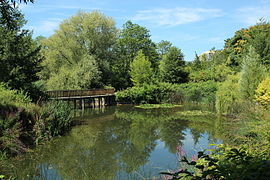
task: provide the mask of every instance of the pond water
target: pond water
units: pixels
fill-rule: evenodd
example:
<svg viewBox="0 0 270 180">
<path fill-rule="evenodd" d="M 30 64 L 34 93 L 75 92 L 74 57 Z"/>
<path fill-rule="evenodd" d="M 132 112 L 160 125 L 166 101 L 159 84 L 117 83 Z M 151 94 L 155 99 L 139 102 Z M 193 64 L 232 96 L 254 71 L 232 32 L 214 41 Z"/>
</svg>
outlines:
<svg viewBox="0 0 270 180">
<path fill-rule="evenodd" d="M 180 108 L 147 110 L 136 108 L 132 106 L 119 106 L 117 107 L 107 107 L 103 109 L 90 109 L 84 112 L 77 112 L 76 121 L 80 123 L 72 129 L 70 133 L 65 136 L 55 139 L 45 145 L 40 146 L 32 152 L 16 158 L 13 162 L 12 174 L 22 179 L 40 179 L 53 180 L 72 179 L 107 180 L 114 179 L 118 180 L 145 179 L 163 179 L 158 173 L 170 170 L 175 170 L 181 168 L 178 159 L 177 147 L 181 146 L 182 152 L 190 157 L 198 151 L 209 147 L 208 144 L 218 144 L 224 142 L 220 130 L 220 120 L 214 115 L 186 118 L 176 113 L 183 111 L 201 109 L 203 108 L 196 106 L 185 106 Z"/>
</svg>

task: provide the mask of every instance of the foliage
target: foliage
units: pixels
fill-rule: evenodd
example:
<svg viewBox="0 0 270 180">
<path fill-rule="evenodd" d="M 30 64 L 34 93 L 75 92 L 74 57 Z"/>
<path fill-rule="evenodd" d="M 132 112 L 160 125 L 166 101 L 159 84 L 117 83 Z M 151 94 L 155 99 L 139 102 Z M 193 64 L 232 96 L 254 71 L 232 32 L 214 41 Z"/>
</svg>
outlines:
<svg viewBox="0 0 270 180">
<path fill-rule="evenodd" d="M 225 113 L 229 114 L 238 112 L 242 109 L 238 107 L 242 106 L 241 105 L 241 101 L 239 89 L 240 88 L 239 85 L 238 80 L 239 82 L 239 74 L 235 74 L 237 75 L 229 75 L 226 80 L 223 83 L 219 84 L 218 89 L 216 93 L 216 109 L 218 113 Z"/>
<path fill-rule="evenodd" d="M 49 102 L 43 105 L 38 111 L 32 113 L 35 113 L 35 124 L 33 128 L 33 129 L 35 133 L 35 142 L 38 143 L 42 141 L 44 141 L 44 139 L 49 139 L 52 137 L 62 135 L 66 132 L 70 130 L 72 121 L 70 120 L 72 119 L 71 112 L 71 108 L 65 103 L 60 101 L 57 101 L 53 102 Z"/>
<path fill-rule="evenodd" d="M 217 90 L 217 83 L 213 81 L 207 81 L 205 82 L 199 82 L 195 83 L 191 82 L 178 85 L 179 88 L 183 90 L 184 98 L 186 102 L 198 102 L 207 103 L 209 104 L 215 102 L 215 94 Z"/>
<path fill-rule="evenodd" d="M 29 93 L 30 97 L 35 97 L 35 88 L 32 83 L 39 79 L 37 74 L 41 69 L 40 64 L 43 58 L 40 53 L 40 48 L 32 38 L 32 34 L 28 30 L 22 29 L 26 21 L 24 20 L 23 16 L 18 9 L 13 7 L 5 1 L 1 1 L 0 8 L 1 8 L 0 19 L 0 50 L 1 48 L 0 57 L 0 82 L 4 82 L 8 84 L 8 86 L 14 89 L 20 90 L 21 89 Z"/>
<path fill-rule="evenodd" d="M 254 99 L 255 91 L 259 83 L 264 79 L 266 72 L 265 68 L 261 65 L 259 55 L 256 53 L 254 48 L 252 47 L 250 47 L 248 53 L 243 60 L 242 65 L 241 73 L 240 74 L 239 85 L 240 91 L 242 98 L 246 100 L 250 100 L 250 101 Z"/>
<path fill-rule="evenodd" d="M 147 59 L 149 58 L 145 57 L 141 50 L 140 50 L 134 60 L 131 64 L 131 68 L 130 66 L 131 72 L 130 70 L 131 79 L 134 85 L 137 86 L 141 86 L 146 83 L 146 84 L 150 84 L 152 81 L 153 71 L 151 67 L 151 62 Z"/>
<path fill-rule="evenodd" d="M 256 90 L 255 98 L 257 102 L 258 102 L 262 105 L 264 106 L 268 106 L 270 103 L 270 77 L 268 77 L 262 81 L 258 86 Z"/>
<path fill-rule="evenodd" d="M 228 75 L 233 73 L 231 67 L 230 68 L 227 64 L 226 66 L 226 60 L 227 56 L 224 50 L 215 50 L 213 54 L 210 56 L 208 60 L 204 61 L 200 60 L 200 57 L 196 54 L 195 60 L 186 67 L 186 71 L 189 72 L 189 81 L 194 82 L 198 82 L 211 80 L 215 81 L 220 82 L 224 81 Z"/>
<path fill-rule="evenodd" d="M 68 83 L 70 87 L 89 88 L 98 87 L 104 84 L 107 84 L 111 74 L 109 66 L 111 59 L 112 53 L 111 49 L 116 40 L 116 34 L 117 30 L 115 26 L 115 22 L 110 18 L 96 11 L 90 12 L 92 13 L 79 12 L 74 16 L 62 22 L 56 33 L 47 39 L 41 41 L 41 43 L 44 47 L 44 53 L 46 58 L 43 64 L 45 68 L 41 74 L 42 79 L 52 81 L 49 86 L 50 88 L 56 83 L 53 81 L 62 81 L 67 74 L 67 79 L 63 80 Z M 99 80 L 103 83 L 98 84 Z M 67 87 L 62 87 L 59 89 L 63 89 Z"/>
<path fill-rule="evenodd" d="M 181 158 L 181 162 L 185 163 L 190 166 L 194 168 L 194 170 L 184 169 L 174 172 L 164 172 L 160 174 L 169 175 L 171 180 L 184 179 L 266 179 L 270 177 L 270 173 L 269 170 L 270 166 L 270 162 L 251 155 L 247 149 L 243 147 L 238 148 L 234 148 L 222 145 L 218 145 L 216 149 L 209 149 L 213 152 L 210 154 L 200 151 L 197 156 L 197 160 L 189 161 L 185 156 Z"/>
<path fill-rule="evenodd" d="M 172 43 L 168 41 L 163 40 L 161 41 L 157 44 L 157 51 L 162 59 L 163 55 L 167 54 L 172 46 Z"/>
<path fill-rule="evenodd" d="M 131 82 L 129 73 L 130 69 L 130 65 L 134 59 L 140 49 L 146 57 L 151 62 L 151 66 L 156 72 L 157 66 L 158 54 L 157 54 L 155 45 L 150 38 L 149 30 L 137 24 L 132 23 L 131 21 L 127 21 L 123 26 L 116 44 L 115 43 L 114 50 L 115 56 L 114 61 L 112 66 L 113 76 L 112 83 L 111 81 L 112 86 L 118 90 L 121 89 L 125 89 L 132 86 L 132 82 Z"/>
<path fill-rule="evenodd" d="M 129 88 L 125 90 L 117 92 L 116 95 L 116 101 L 120 103 L 132 103 L 136 104 L 143 103 L 147 103 L 154 104 L 168 101 L 171 102 L 181 103 L 183 100 L 183 95 L 181 89 L 177 88 L 173 85 L 168 83 L 160 83 L 158 84 L 144 84 L 143 86 L 139 87 L 135 87 Z"/>
<path fill-rule="evenodd" d="M 143 105 L 135 106 L 137 108 L 145 109 L 149 109 L 164 108 L 173 108 L 180 107 L 183 105 L 169 104 L 141 104 Z"/>
<path fill-rule="evenodd" d="M 98 70 L 96 62 L 93 56 L 89 56 L 87 55 L 81 59 L 81 61 L 74 65 L 72 70 L 71 72 L 70 67 L 66 66 L 61 66 L 58 72 L 58 73 L 52 75 L 52 76 L 47 82 L 47 88 L 51 90 L 70 89 L 88 89 L 101 86 L 100 81 L 101 77 L 100 76 L 101 72 Z"/>
<path fill-rule="evenodd" d="M 15 155 L 19 153 L 27 151 L 27 149 L 35 143 L 37 143 L 43 140 L 51 138 L 53 136 L 61 135 L 69 129 L 71 124 L 71 111 L 69 107 L 65 104 L 59 102 L 51 103 L 44 104 L 43 106 L 39 106 L 32 103 L 29 97 L 22 92 L 7 89 L 4 85 L 0 85 L 0 150 L 8 155 Z"/>
<path fill-rule="evenodd" d="M 184 70 L 184 68 L 183 68 L 185 64 L 184 60 L 184 56 L 181 51 L 181 50 L 175 47 L 171 47 L 168 51 L 168 53 L 164 55 L 164 56 L 160 63 L 160 72 L 161 78 L 164 82 L 175 83 L 182 83 L 187 81 L 187 74 Z"/>
<path fill-rule="evenodd" d="M 225 47 L 224 49 L 228 55 L 227 61 L 226 63 L 231 66 L 239 67 L 241 65 L 243 57 L 245 56 L 248 51 L 248 49 L 250 45 L 254 47 L 257 54 L 259 54 L 260 58 L 260 63 L 265 64 L 269 64 L 270 44 L 269 45 L 270 31 L 270 24 L 263 21 L 255 25 L 248 28 L 244 28 L 236 32 L 234 36 L 233 37 L 226 40 Z"/>
</svg>

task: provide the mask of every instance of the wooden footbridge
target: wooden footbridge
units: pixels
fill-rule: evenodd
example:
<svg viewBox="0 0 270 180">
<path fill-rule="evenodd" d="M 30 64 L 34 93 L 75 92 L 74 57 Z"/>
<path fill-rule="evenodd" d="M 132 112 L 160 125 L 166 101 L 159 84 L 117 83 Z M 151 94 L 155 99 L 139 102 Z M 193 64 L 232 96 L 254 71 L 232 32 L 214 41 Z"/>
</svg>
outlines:
<svg viewBox="0 0 270 180">
<path fill-rule="evenodd" d="M 61 90 L 47 91 L 47 93 L 51 99 L 67 101 L 70 105 L 71 102 L 74 106 L 74 108 L 79 108 L 83 109 L 87 107 L 90 108 L 96 108 L 104 106 L 111 105 L 115 104 L 115 98 L 114 94 L 115 90 L 113 89 L 92 89 L 88 90 Z"/>
</svg>

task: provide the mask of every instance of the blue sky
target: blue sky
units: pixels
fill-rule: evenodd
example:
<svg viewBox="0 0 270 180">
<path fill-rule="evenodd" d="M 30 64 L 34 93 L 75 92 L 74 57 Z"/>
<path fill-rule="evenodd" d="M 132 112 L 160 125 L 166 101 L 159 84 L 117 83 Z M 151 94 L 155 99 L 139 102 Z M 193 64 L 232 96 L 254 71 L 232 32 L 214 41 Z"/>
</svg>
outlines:
<svg viewBox="0 0 270 180">
<path fill-rule="evenodd" d="M 20 5 L 20 9 L 25 14 L 25 18 L 29 21 L 25 27 L 34 31 L 34 37 L 41 35 L 47 37 L 53 34 L 55 29 L 57 29 L 61 21 L 70 17 L 80 10 L 90 12 L 94 10 L 98 10 L 108 16 L 111 16 L 116 22 L 117 27 L 121 28 L 124 23 L 128 20 L 145 27 L 150 31 L 151 37 L 154 42 L 158 42 L 162 40 L 167 40 L 181 49 L 185 56 L 185 60 L 193 60 L 195 52 L 199 54 L 212 48 L 221 49 L 224 44 L 224 40 L 233 36 L 234 32 L 238 30 L 255 24 L 262 17 L 269 21 L 270 19 L 270 0 L 35 0 L 35 4 Z"/>
</svg>

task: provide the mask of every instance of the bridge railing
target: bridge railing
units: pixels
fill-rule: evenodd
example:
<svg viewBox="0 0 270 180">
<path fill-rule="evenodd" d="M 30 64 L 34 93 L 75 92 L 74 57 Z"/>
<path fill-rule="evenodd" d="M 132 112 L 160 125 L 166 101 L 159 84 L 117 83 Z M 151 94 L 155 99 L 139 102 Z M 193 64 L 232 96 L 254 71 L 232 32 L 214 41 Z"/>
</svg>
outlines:
<svg viewBox="0 0 270 180">
<path fill-rule="evenodd" d="M 64 97 L 77 97 L 92 96 L 105 95 L 109 95 L 114 94 L 115 90 L 112 88 L 110 89 L 100 89 L 82 90 L 54 90 L 45 92 L 49 95 L 49 96 L 53 98 Z"/>
</svg>

